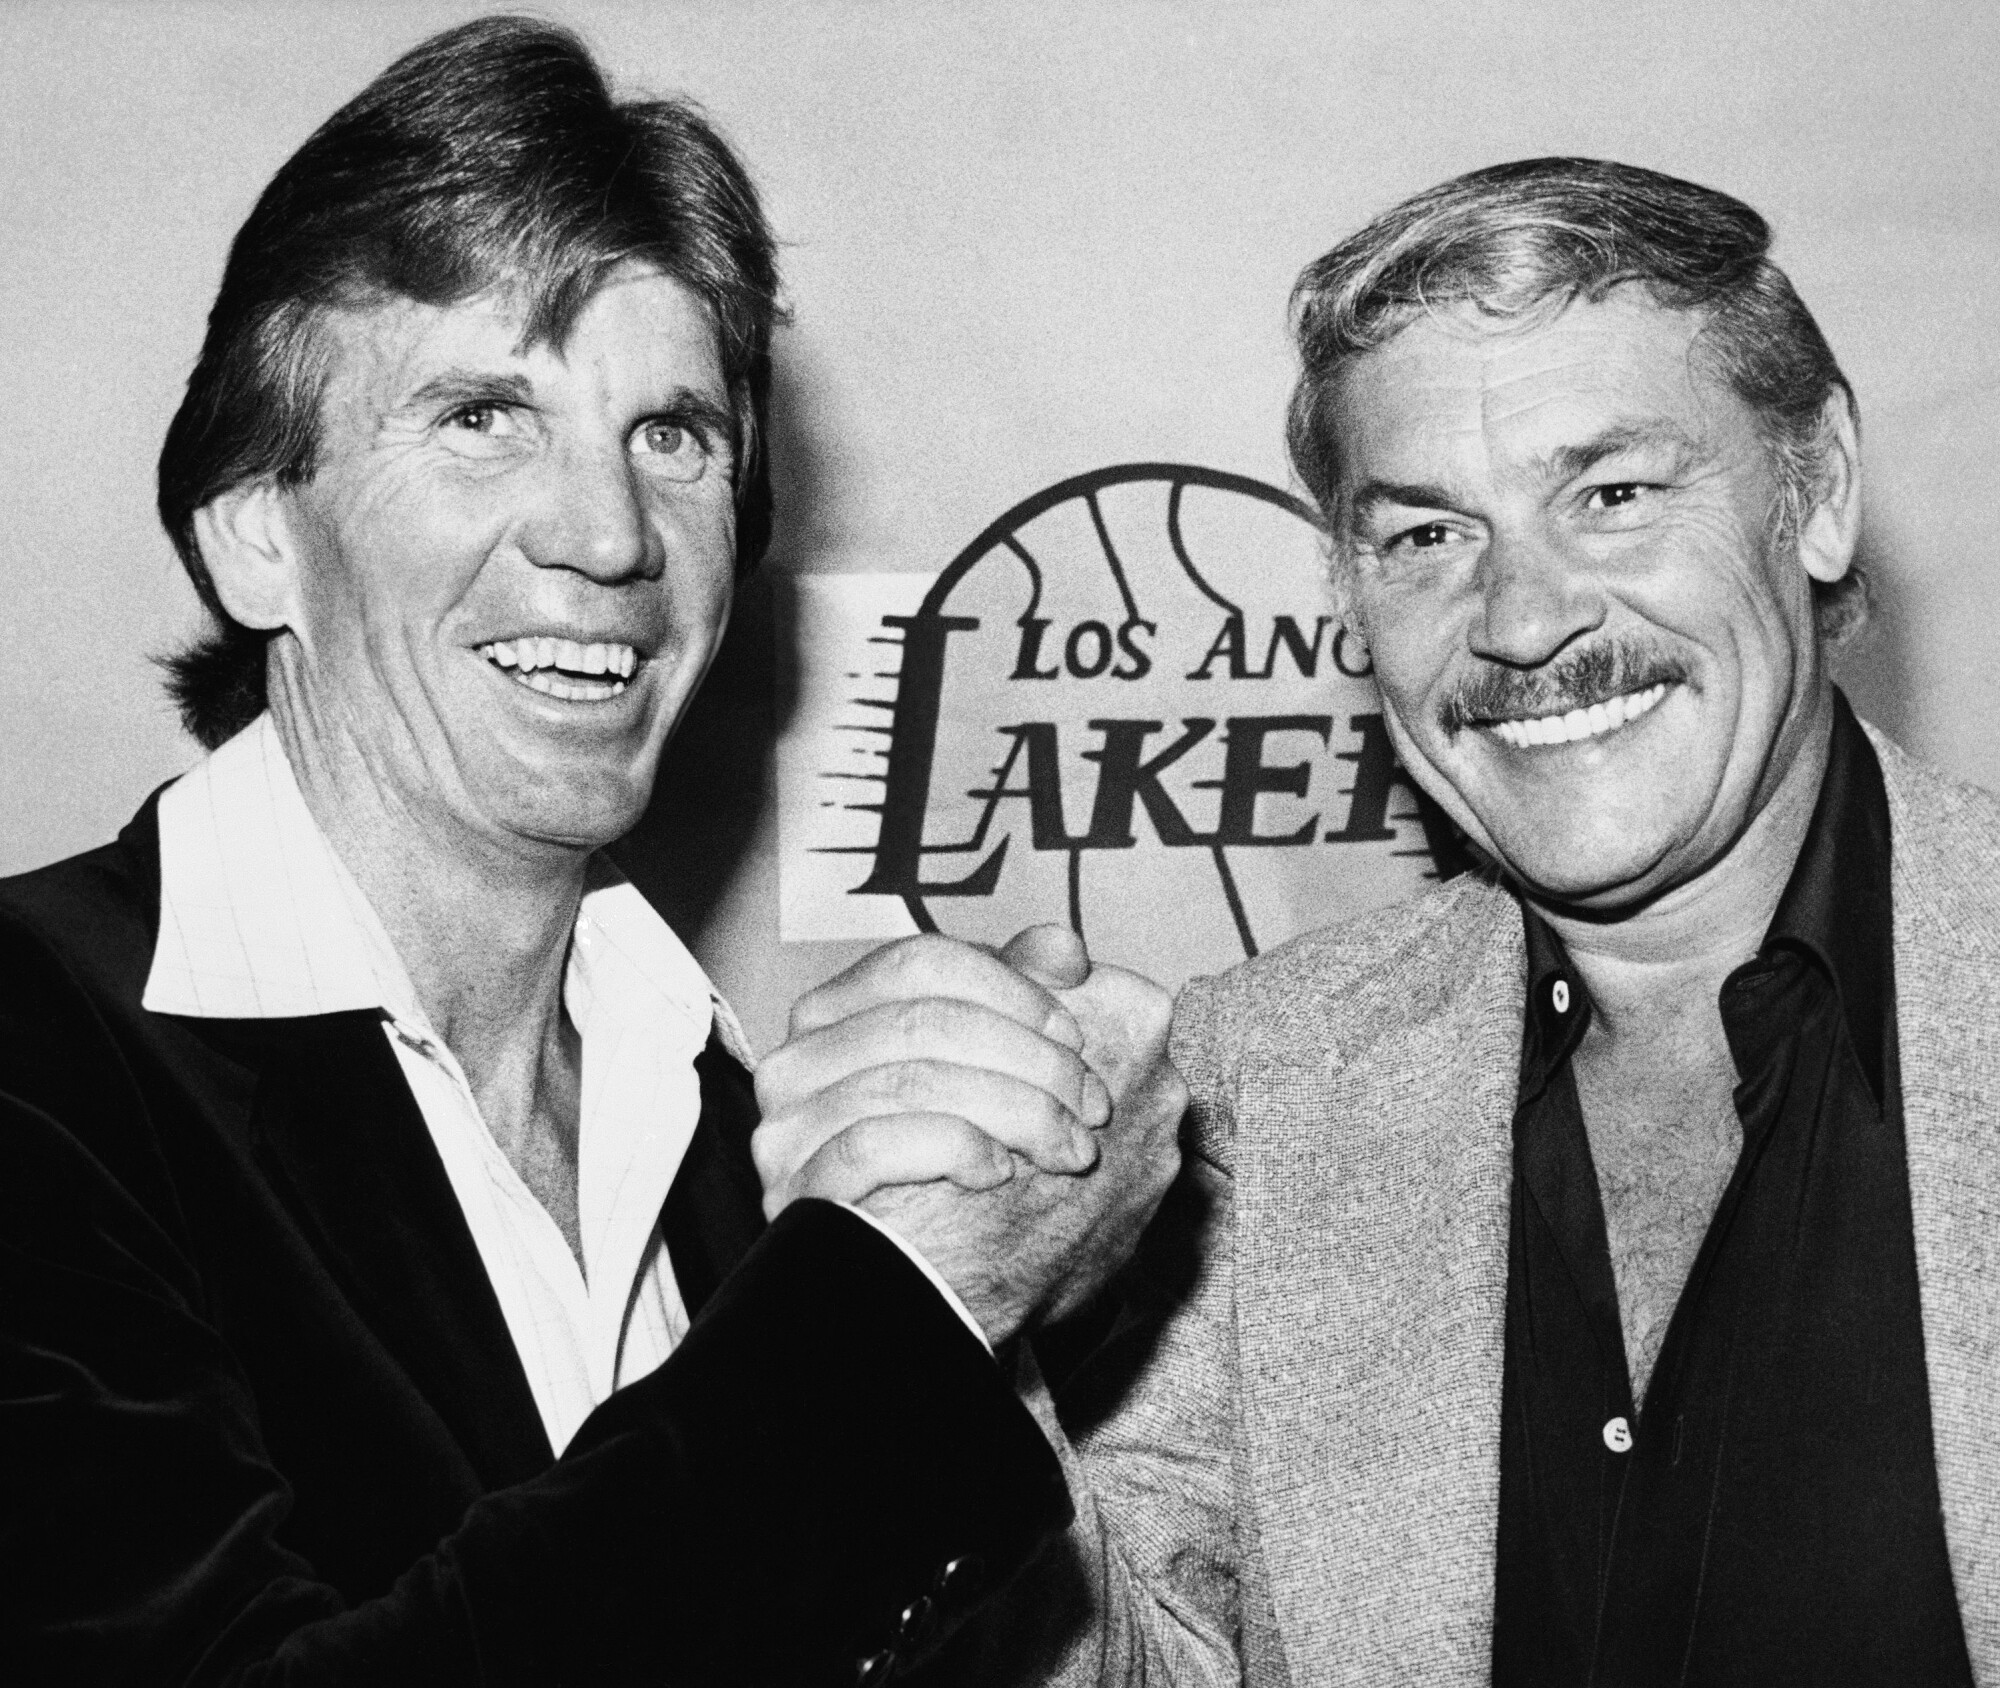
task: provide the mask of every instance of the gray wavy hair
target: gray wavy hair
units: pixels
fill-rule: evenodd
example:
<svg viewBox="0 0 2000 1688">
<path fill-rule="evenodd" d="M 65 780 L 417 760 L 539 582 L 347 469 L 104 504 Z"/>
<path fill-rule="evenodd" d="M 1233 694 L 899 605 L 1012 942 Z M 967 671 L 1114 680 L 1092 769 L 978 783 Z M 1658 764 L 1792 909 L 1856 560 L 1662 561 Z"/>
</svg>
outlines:
<svg viewBox="0 0 2000 1688">
<path fill-rule="evenodd" d="M 1620 285 L 1639 283 L 1666 308 L 1700 312 L 1706 319 L 1696 353 L 1756 414 L 1779 484 L 1772 539 L 1791 543 L 1824 494 L 1831 441 L 1827 400 L 1838 392 L 1858 425 L 1855 397 L 1821 331 L 1784 272 L 1767 258 L 1772 232 L 1758 212 L 1726 194 L 1653 171 L 1602 160 L 1556 157 L 1510 162 L 1457 177 L 1395 205 L 1306 267 L 1291 294 L 1291 319 L 1303 366 L 1288 412 L 1287 443 L 1295 469 L 1339 534 L 1337 447 L 1327 399 L 1343 363 L 1384 343 L 1421 314 L 1467 303 L 1492 318 L 1529 320 L 1579 299 L 1598 300 Z M 1814 583 L 1817 623 L 1824 641 L 1845 640 L 1866 616 L 1867 587 L 1859 569 L 1834 583 Z"/>
</svg>

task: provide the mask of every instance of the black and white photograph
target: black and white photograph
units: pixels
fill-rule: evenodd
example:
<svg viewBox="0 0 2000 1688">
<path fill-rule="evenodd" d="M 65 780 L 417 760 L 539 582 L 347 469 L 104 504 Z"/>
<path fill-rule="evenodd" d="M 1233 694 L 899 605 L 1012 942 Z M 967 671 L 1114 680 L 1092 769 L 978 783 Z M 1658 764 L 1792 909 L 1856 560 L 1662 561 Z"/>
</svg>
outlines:
<svg viewBox="0 0 2000 1688">
<path fill-rule="evenodd" d="M 851 1688 L 2000 1688 L 2000 662 L 2000 478 L 2000 9 L 1922 0 L 1381 0 L 0 0 L 0 290 L 13 347 L 0 468 L 0 1681 L 26 1685 Z"/>
</svg>

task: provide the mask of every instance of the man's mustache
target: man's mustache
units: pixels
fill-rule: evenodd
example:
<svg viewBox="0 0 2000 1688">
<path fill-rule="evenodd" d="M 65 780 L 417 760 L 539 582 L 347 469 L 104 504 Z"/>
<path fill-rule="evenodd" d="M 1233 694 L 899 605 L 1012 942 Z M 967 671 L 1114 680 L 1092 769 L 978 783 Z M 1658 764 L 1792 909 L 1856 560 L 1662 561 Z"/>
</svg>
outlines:
<svg viewBox="0 0 2000 1688">
<path fill-rule="evenodd" d="M 1642 691 L 1656 684 L 1684 682 L 1687 670 L 1675 655 L 1645 641 L 1614 638 L 1571 652 L 1536 670 L 1520 670 L 1487 663 L 1462 679 L 1439 708 L 1439 719 L 1446 732 L 1454 736 L 1469 726 L 1503 720 L 1566 714 L 1621 695 Z"/>
</svg>

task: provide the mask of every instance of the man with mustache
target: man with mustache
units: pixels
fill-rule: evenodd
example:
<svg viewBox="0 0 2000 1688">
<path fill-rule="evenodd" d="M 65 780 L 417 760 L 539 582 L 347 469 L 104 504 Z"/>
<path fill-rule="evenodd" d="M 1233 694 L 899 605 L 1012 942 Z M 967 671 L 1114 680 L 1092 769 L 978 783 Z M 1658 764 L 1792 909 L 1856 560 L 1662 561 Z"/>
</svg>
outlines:
<svg viewBox="0 0 2000 1688">
<path fill-rule="evenodd" d="M 1372 652 L 1388 728 L 1408 774 L 1452 815 L 1483 866 L 1415 901 L 1189 986 L 1177 1007 L 1173 1051 L 1194 1092 L 1187 1184 L 1150 1235 L 1135 1293 L 1163 1311 L 1129 1324 L 1072 1403 L 1082 1520 L 1048 1578 L 1091 1609 L 1058 1674 L 1072 1683 L 1965 1683 L 2000 1680 L 2000 808 L 1918 764 L 1856 718 L 1829 678 L 1830 651 L 1857 614 L 1858 428 L 1851 389 L 1749 208 L 1717 192 L 1624 165 L 1548 158 L 1474 172 L 1395 207 L 1306 269 L 1293 298 L 1304 368 L 1288 418 L 1292 457 L 1328 517 L 1340 611 Z"/>
</svg>

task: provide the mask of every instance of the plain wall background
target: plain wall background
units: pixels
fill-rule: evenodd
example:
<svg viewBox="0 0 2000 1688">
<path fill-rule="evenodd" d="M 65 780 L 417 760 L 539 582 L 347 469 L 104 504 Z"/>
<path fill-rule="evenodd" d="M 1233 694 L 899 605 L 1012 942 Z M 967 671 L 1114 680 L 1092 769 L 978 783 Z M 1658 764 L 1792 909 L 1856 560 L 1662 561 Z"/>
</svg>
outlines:
<svg viewBox="0 0 2000 1688">
<path fill-rule="evenodd" d="M 681 4 L 646 1 L 531 7 L 580 28 L 623 86 L 693 93 L 748 156 L 784 240 L 795 321 L 780 347 L 779 535 L 765 592 L 800 570 L 936 570 L 984 523 L 1038 486 L 1101 464 L 1150 457 L 1198 462 L 1286 483 L 1279 422 L 1291 374 L 1283 301 L 1299 266 L 1377 209 L 1450 173 L 1510 157 L 1569 151 L 1622 158 L 1722 186 L 1759 207 L 1861 396 L 1877 624 L 1846 669 L 1862 710 L 1956 773 L 2000 788 L 1999 688 L 1986 637 L 2000 600 L 1991 509 L 2000 433 L 2000 8 L 1982 2 L 1371 4 Z M 152 469 L 233 231 L 276 166 L 324 116 L 423 34 L 485 8 L 466 4 L 13 4 L 0 4 L 0 292 L 10 354 L 0 432 L 0 872 L 24 868 L 106 839 L 151 787 L 191 762 L 148 661 L 194 624 L 193 600 L 151 515 Z M 711 711 L 739 728 L 740 748 L 686 756 L 647 832 L 665 877 L 707 780 L 750 792 L 727 851 L 709 850 L 688 922 L 701 955 L 767 1040 L 791 995 L 847 958 L 842 946 L 776 944 L 774 848 L 754 730 L 772 681 L 756 594 Z"/>
</svg>

